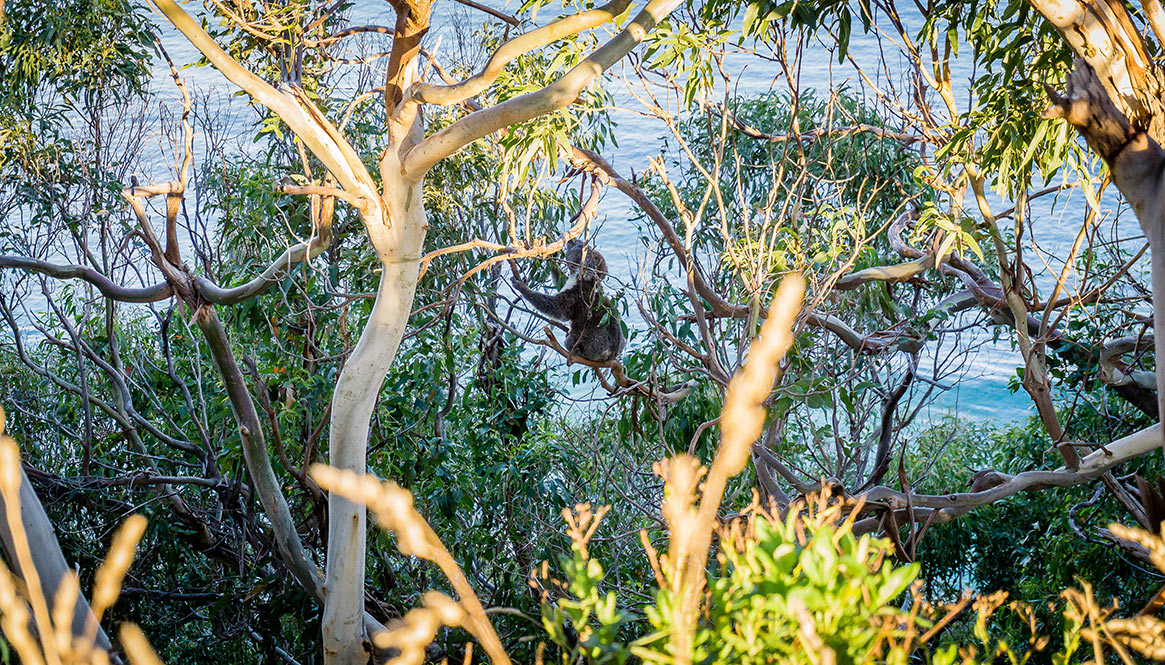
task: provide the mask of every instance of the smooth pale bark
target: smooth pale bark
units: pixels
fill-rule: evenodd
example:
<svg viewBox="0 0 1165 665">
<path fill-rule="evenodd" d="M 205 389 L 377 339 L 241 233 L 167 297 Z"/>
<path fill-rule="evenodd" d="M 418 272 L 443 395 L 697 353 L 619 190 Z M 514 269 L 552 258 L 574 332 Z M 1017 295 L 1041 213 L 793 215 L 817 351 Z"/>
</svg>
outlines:
<svg viewBox="0 0 1165 665">
<path fill-rule="evenodd" d="M 1140 133 L 1114 158 L 1112 168 L 1115 183 L 1132 206 L 1149 241 L 1151 252 L 1151 275 L 1153 298 L 1153 322 L 1155 331 L 1165 331 L 1165 151 L 1145 133 Z M 1165 334 L 1157 334 L 1155 338 L 1155 357 L 1158 411 L 1159 417 L 1165 415 L 1165 372 L 1161 369 L 1165 360 Z"/>
<path fill-rule="evenodd" d="M 330 428 L 330 466 L 365 474 L 369 428 L 380 390 L 403 337 L 413 302 L 427 224 L 419 184 L 395 178 L 385 184 L 385 202 L 390 214 L 384 217 L 366 217 L 364 221 L 381 263 L 381 278 L 373 308 L 357 344 L 344 365 L 333 395 Z M 329 492 L 329 518 L 325 608 L 322 627 L 326 662 L 361 665 L 369 658 L 364 646 L 365 634 L 363 621 L 366 538 L 366 508 Z M 394 175 L 400 171 L 389 166 L 382 171 Z"/>
<path fill-rule="evenodd" d="M 417 84 L 410 89 L 412 99 L 423 103 L 445 105 L 458 103 L 482 93 L 494 82 L 509 63 L 527 53 L 588 29 L 594 28 L 610 21 L 623 12 L 631 5 L 631 0 L 613 0 L 602 6 L 565 17 L 509 40 L 495 52 L 482 70 L 474 76 L 454 85 Z"/>
<path fill-rule="evenodd" d="M 586 87 L 643 41 L 654 28 L 681 4 L 681 0 L 651 0 L 618 34 L 553 83 L 533 92 L 524 94 L 470 114 L 428 137 L 405 155 L 403 166 L 406 174 L 418 179 L 438 162 L 476 140 L 509 126 L 532 119 L 563 108 L 574 102 Z"/>
<path fill-rule="evenodd" d="M 22 468 L 19 499 L 22 527 L 24 531 L 37 575 L 46 600 L 50 605 L 50 613 L 56 598 L 57 590 L 64 576 L 73 573 L 62 553 L 52 524 Z M 78 592 L 73 612 L 72 633 L 79 639 L 84 638 L 88 626 L 97 623 L 88 603 L 82 594 Z M 5 557 L 12 569 L 21 579 L 25 581 L 27 571 L 22 570 L 15 549 L 11 524 L 0 518 L 0 539 L 3 545 Z M 98 625 L 94 644 L 108 652 L 111 648 L 110 639 Z M 6 511 L 4 500 L 0 495 L 0 511 Z"/>
</svg>

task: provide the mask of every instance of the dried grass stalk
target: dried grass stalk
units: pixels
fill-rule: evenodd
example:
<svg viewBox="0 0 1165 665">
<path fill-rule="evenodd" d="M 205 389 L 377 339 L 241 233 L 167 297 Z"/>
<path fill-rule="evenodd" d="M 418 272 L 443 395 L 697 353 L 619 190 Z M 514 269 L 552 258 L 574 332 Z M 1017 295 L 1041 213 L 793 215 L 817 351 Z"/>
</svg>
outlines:
<svg viewBox="0 0 1165 665">
<path fill-rule="evenodd" d="M 416 511 L 411 493 L 390 481 L 382 483 L 375 477 L 337 469 L 317 463 L 312 468 L 312 475 L 321 487 L 355 503 L 364 504 L 375 513 L 379 524 L 396 535 L 398 548 L 404 554 L 419 557 L 435 563 L 447 577 L 460 599 L 459 603 L 465 614 L 461 625 L 479 641 L 495 665 L 507 665 L 511 662 L 471 585 L 461 569 L 427 521 Z"/>
<path fill-rule="evenodd" d="M 675 623 L 671 639 L 672 652 L 676 665 L 690 665 L 697 615 L 706 577 L 705 568 L 718 511 L 728 480 L 742 471 L 747 463 L 753 444 L 762 432 L 766 413 L 764 405 L 779 374 L 779 364 L 794 338 L 792 332 L 805 290 L 805 280 L 796 272 L 786 277 L 779 286 L 759 335 L 749 348 L 748 359 L 741 370 L 729 384 L 720 421 L 721 443 L 699 495 L 699 507 L 694 510 L 693 484 L 700 474 L 699 466 L 684 456 L 675 457 L 666 467 L 668 475 L 664 512 L 671 540 L 665 572 L 672 568 L 672 591 L 678 595 L 674 602 Z"/>
</svg>

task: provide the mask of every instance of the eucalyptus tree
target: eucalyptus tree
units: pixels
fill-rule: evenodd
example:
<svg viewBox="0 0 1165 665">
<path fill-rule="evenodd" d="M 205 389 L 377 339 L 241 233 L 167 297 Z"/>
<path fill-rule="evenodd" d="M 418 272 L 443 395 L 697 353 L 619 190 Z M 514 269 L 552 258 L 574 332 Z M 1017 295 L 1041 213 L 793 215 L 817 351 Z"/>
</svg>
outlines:
<svg viewBox="0 0 1165 665">
<path fill-rule="evenodd" d="M 383 381 L 399 347 L 412 306 L 428 228 L 422 191 L 425 175 L 438 163 L 472 142 L 506 128 L 568 107 L 610 67 L 637 46 L 679 4 L 678 0 L 651 0 L 633 12 L 630 0 L 619 0 L 563 17 L 505 41 L 476 74 L 464 80 L 438 85 L 421 79 L 422 40 L 430 26 L 432 2 L 426 0 L 391 2 L 397 17 L 394 27 L 360 26 L 330 34 L 317 34 L 338 5 L 310 5 L 246 7 L 214 3 L 227 25 L 242 30 L 271 50 L 287 54 L 277 75 L 268 80 L 231 55 L 194 15 L 172 0 L 160 0 L 153 4 L 214 68 L 287 127 L 327 172 L 308 184 L 280 185 L 281 192 L 341 200 L 358 213 L 379 263 L 379 285 L 369 318 L 337 381 L 331 404 L 329 462 L 340 469 L 365 471 L 369 423 Z M 38 259 L 6 257 L 0 266 L 36 271 L 55 277 L 85 279 L 113 300 L 143 303 L 176 296 L 190 307 L 220 372 L 239 427 L 251 479 L 273 529 L 282 557 L 298 581 L 324 603 L 323 636 L 327 663 L 364 663 L 369 626 L 363 609 L 366 525 L 364 508 L 334 495 L 330 500 L 326 575 L 319 575 L 298 538 L 292 516 L 268 461 L 262 425 L 215 309 L 255 296 L 293 265 L 319 255 L 331 240 L 329 211 L 321 214 L 319 232 L 310 240 L 290 248 L 262 274 L 239 286 L 226 289 L 194 274 L 182 260 L 178 236 L 178 214 L 188 187 L 192 129 L 186 124 L 183 156 L 176 165 L 177 180 L 154 185 L 133 183 L 125 191 L 162 282 L 142 287 L 115 284 L 97 269 L 54 265 Z M 343 133 L 345 119 L 333 118 L 302 88 L 303 54 L 365 31 L 391 33 L 386 77 L 375 93 L 383 100 L 384 134 L 375 153 L 362 152 Z M 581 55 L 554 83 L 483 108 L 472 100 L 489 89 L 510 62 L 527 53 L 612 22 L 619 26 L 614 36 L 590 53 Z M 472 111 L 433 133 L 425 125 L 424 107 L 469 104 Z M 155 196 L 166 199 L 164 237 L 155 237 L 143 200 Z M 511 255 L 545 254 L 547 247 L 519 248 Z"/>
</svg>

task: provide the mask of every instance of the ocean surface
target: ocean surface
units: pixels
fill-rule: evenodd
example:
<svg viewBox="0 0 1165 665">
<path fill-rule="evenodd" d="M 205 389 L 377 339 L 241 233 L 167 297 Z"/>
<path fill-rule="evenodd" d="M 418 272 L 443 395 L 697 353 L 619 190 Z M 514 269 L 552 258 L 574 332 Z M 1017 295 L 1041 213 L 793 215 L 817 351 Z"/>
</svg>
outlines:
<svg viewBox="0 0 1165 665">
<path fill-rule="evenodd" d="M 961 380 L 951 382 L 955 387 L 943 394 L 923 417 L 923 421 L 951 412 L 973 419 L 1011 422 L 1034 413 L 1026 394 L 1010 392 L 1007 385 L 1023 361 L 1006 337 L 996 343 L 985 333 L 974 340 L 980 348 L 972 354 Z M 233 150 L 255 150 L 250 140 L 257 113 L 229 82 L 211 67 L 191 67 L 199 55 L 160 15 L 153 15 L 163 34 L 163 46 L 179 67 L 198 105 L 216 119 Z M 599 211 L 598 245 L 606 257 L 614 279 L 624 284 L 632 294 L 640 283 L 645 251 L 629 200 L 612 188 L 606 192 Z M 1056 211 L 1051 210 L 1052 196 L 1033 202 L 1030 219 L 1038 244 L 1039 259 L 1030 261 L 1043 288 L 1052 283 L 1078 230 L 1085 209 L 1081 194 L 1064 195 Z M 650 158 L 660 153 L 668 131 L 662 123 L 636 113 L 637 103 L 618 79 L 609 86 L 615 97 L 618 147 L 604 153 L 623 176 L 646 170 Z M 865 88 L 855 69 L 822 46 L 810 46 L 804 52 L 799 81 L 800 90 L 817 89 L 821 98 L 842 85 L 859 94 Z M 433 29 L 425 45 L 438 53 L 458 42 L 458 29 L 483 24 L 489 17 L 448 0 L 437 0 Z M 743 96 L 784 89 L 784 80 L 775 81 L 777 65 L 730 57 L 725 68 L 736 76 L 735 93 Z M 165 138 L 159 134 L 142 155 L 139 173 L 143 182 L 168 180 L 171 160 Z M 356 0 L 349 13 L 353 25 L 392 25 L 394 16 L 385 1 Z M 887 45 L 855 28 L 850 48 L 855 60 L 875 72 Z M 155 71 L 153 87 L 160 97 L 177 109 L 178 96 L 164 61 Z M 966 103 L 965 87 L 971 72 L 970 62 L 955 61 L 954 78 L 963 89 L 960 98 Z M 907 61 L 887 56 L 888 72 L 898 78 Z M 519 3 L 491 1 L 488 5 L 511 13 Z M 557 13 L 553 4 L 543 8 L 539 20 L 547 20 Z M 1125 213 L 1119 224 L 1137 227 L 1131 213 Z M 904 15 L 907 24 L 920 25 L 920 16 Z M 1102 204 L 1116 211 L 1117 201 L 1110 196 Z M 187 11 L 197 12 L 200 3 L 187 3 Z M 995 200 L 997 210 L 1011 206 Z M 880 73 L 874 83 L 886 82 Z"/>
</svg>

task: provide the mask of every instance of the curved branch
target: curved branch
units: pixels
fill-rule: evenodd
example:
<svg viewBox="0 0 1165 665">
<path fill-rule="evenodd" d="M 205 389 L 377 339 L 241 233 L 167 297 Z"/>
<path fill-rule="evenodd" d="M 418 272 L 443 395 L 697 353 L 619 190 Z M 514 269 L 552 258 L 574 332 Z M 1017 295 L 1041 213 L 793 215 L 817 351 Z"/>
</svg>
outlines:
<svg viewBox="0 0 1165 665">
<path fill-rule="evenodd" d="M 441 85 L 418 83 L 411 86 L 407 94 L 411 101 L 430 104 L 445 105 L 456 104 L 479 94 L 495 81 L 508 64 L 520 56 L 574 34 L 596 27 L 612 20 L 630 6 L 632 0 L 612 0 L 603 6 L 556 20 L 547 25 L 530 31 L 505 42 L 494 53 L 481 71 L 465 81 L 451 85 Z"/>
<path fill-rule="evenodd" d="M 516 97 L 491 107 L 472 113 L 424 140 L 408 151 L 403 160 L 403 171 L 409 179 L 419 179 L 436 163 L 474 141 L 510 125 L 526 121 L 565 107 L 575 101 L 583 89 L 642 42 L 651 30 L 683 1 L 681 0 L 651 0 L 619 34 L 594 52 L 555 82 L 537 91 Z"/>
<path fill-rule="evenodd" d="M 351 194 L 367 197 L 366 205 L 371 205 L 377 195 L 375 184 L 360 158 L 352 147 L 306 96 L 290 86 L 277 89 L 232 58 L 175 0 L 152 0 L 155 5 L 206 59 L 229 80 L 280 117 Z"/>
<path fill-rule="evenodd" d="M 316 239 L 305 243 L 301 242 L 289 248 L 262 273 L 245 284 L 230 288 L 223 288 L 202 277 L 194 277 L 199 294 L 209 302 L 221 305 L 232 305 L 263 293 L 272 285 L 289 274 L 290 268 L 302 262 L 312 260 L 324 252 L 330 243 Z"/>
<path fill-rule="evenodd" d="M 1155 342 L 1155 337 L 1152 333 L 1146 335 L 1122 337 L 1103 343 L 1100 353 L 1098 378 L 1104 383 L 1111 386 L 1133 385 L 1144 390 L 1157 390 L 1156 372 L 1130 371 L 1128 366 L 1119 360 L 1121 355 L 1153 347 Z"/>
<path fill-rule="evenodd" d="M 76 265 L 59 265 L 36 259 L 20 256 L 0 256 L 0 269 L 20 269 L 41 274 L 60 279 L 80 279 L 94 285 L 106 298 L 129 303 L 148 303 L 164 300 L 174 295 L 171 286 L 165 282 L 147 287 L 133 288 L 117 285 L 104 275 L 90 268 Z"/>
<path fill-rule="evenodd" d="M 805 316 L 805 322 L 810 325 L 821 328 L 833 333 L 847 346 L 856 352 L 861 353 L 876 354 L 896 346 L 908 350 L 916 350 L 921 345 L 921 341 L 916 336 L 905 332 L 890 330 L 873 333 L 869 335 L 862 335 L 842 320 L 832 315 L 808 311 Z"/>
<path fill-rule="evenodd" d="M 843 291 L 856 289 L 868 283 L 875 282 L 901 283 L 909 281 L 918 275 L 936 266 L 934 253 L 930 253 L 921 258 L 900 264 L 888 266 L 875 266 L 847 274 L 838 279 L 834 285 L 835 290 Z"/>
<path fill-rule="evenodd" d="M 994 473 L 998 483 L 980 491 L 935 495 L 909 494 L 883 486 L 877 486 L 859 494 L 867 506 L 878 505 L 896 511 L 914 511 L 916 521 L 932 520 L 935 524 L 946 522 L 965 514 L 975 508 L 1005 499 L 1021 492 L 1033 491 L 1055 487 L 1072 487 L 1092 481 L 1121 464 L 1160 447 L 1161 425 L 1156 424 L 1122 438 L 1085 456 L 1075 472 L 1062 467 L 1051 471 L 1028 471 L 1013 475 Z M 807 493 L 820 489 L 818 483 L 800 483 L 772 452 L 757 444 L 754 449 L 758 454 L 754 459 L 762 460 L 766 466 L 770 465 L 800 492 Z M 860 520 L 862 533 L 878 528 L 881 517 Z"/>
</svg>

